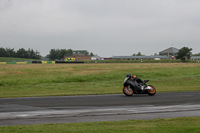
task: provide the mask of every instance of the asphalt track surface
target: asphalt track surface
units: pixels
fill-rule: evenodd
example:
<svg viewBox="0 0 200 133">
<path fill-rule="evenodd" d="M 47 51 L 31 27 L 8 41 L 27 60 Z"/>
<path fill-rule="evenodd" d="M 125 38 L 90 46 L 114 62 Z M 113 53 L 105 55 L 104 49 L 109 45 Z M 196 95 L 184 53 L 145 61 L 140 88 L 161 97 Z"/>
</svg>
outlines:
<svg viewBox="0 0 200 133">
<path fill-rule="evenodd" d="M 148 119 L 167 118 L 195 116 L 200 116 L 200 91 L 196 91 L 194 92 L 180 92 L 162 93 L 158 93 L 154 96 L 149 96 L 145 94 L 140 95 L 126 96 L 122 94 L 104 95 L 96 95 L 74 96 L 45 97 L 19 98 L 0 98 L 0 126 L 13 125 L 26 125 L 37 124 L 60 123 L 70 123 L 83 122 L 106 121 L 128 120 L 133 119 Z"/>
</svg>

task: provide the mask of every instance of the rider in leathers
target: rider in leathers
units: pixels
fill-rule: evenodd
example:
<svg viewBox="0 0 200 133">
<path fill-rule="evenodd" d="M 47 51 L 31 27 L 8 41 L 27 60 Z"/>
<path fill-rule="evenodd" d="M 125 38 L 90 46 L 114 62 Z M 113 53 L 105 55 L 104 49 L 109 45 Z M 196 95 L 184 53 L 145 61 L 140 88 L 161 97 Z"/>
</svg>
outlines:
<svg viewBox="0 0 200 133">
<path fill-rule="evenodd" d="M 144 82 L 139 78 L 134 75 L 131 77 L 131 79 L 136 81 L 139 85 L 138 87 L 140 87 L 143 91 L 144 87 L 143 84 L 144 86 Z"/>
</svg>

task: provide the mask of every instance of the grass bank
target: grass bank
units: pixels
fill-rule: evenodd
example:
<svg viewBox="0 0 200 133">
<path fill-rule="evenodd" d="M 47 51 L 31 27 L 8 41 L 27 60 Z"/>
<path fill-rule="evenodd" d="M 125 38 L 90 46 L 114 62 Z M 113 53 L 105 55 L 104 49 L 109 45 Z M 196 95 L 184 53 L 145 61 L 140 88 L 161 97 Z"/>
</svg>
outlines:
<svg viewBox="0 0 200 133">
<path fill-rule="evenodd" d="M 181 60 L 177 59 L 178 60 L 165 59 L 167 60 L 93 60 L 83 61 L 86 63 L 182 63 Z M 199 60 L 187 60 L 186 64 L 187 63 L 200 63 Z"/>
<path fill-rule="evenodd" d="M 3 133 L 13 133 L 11 132 L 20 133 L 26 133 L 30 132 L 35 133 L 35 132 L 42 133 L 49 133 L 66 132 L 74 133 L 72 132 L 91 133 L 130 133 L 128 132 L 133 133 L 131 132 L 138 133 L 199 133 L 200 131 L 200 117 L 186 117 L 184 118 L 175 118 L 165 119 L 145 120 L 137 120 L 117 121 L 98 122 L 86 123 L 81 123 L 61 124 L 52 124 L 36 125 L 16 126 L 6 126 L 0 127 L 0 132 Z"/>
<path fill-rule="evenodd" d="M 100 94 L 118 94 L 122 93 L 123 81 L 127 73 L 131 73 L 137 76 L 142 79 L 150 79 L 149 84 L 155 86 L 158 92 L 188 91 L 200 91 L 200 63 L 106 63 L 96 64 L 12 64 L 0 65 L 0 97 L 22 97 L 45 96 L 77 95 Z"/>
<path fill-rule="evenodd" d="M 6 57 L 0 57 L 0 62 L 20 62 L 31 61 L 38 60 L 36 59 L 22 58 Z"/>
</svg>

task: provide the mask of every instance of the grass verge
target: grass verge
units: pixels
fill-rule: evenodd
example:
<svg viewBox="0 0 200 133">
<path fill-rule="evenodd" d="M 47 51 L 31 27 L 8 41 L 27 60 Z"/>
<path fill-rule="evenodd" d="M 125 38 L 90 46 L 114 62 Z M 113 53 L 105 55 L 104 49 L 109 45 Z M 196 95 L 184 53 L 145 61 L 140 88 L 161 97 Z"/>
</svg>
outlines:
<svg viewBox="0 0 200 133">
<path fill-rule="evenodd" d="M 0 132 L 3 133 L 13 133 L 11 132 L 20 133 L 34 132 L 43 133 L 55 133 L 59 132 L 60 133 L 64 132 L 67 133 L 67 132 L 71 133 L 75 132 L 86 133 L 123 133 L 130 133 L 128 132 L 133 133 L 131 132 L 138 133 L 199 133 L 200 131 L 200 117 L 186 117 L 182 118 L 171 118 L 165 119 L 145 120 L 135 120 L 115 121 L 96 122 L 80 123 L 59 124 L 50 124 L 36 125 L 16 126 L 4 126 L 0 127 Z"/>
<path fill-rule="evenodd" d="M 12 64 L 0 65 L 0 97 L 23 97 L 46 96 L 76 95 L 95 94 L 118 94 L 122 93 L 123 83 L 126 74 L 131 73 L 135 75 L 144 80 L 149 79 L 149 84 L 153 85 L 157 90 L 157 92 L 164 92 L 187 91 L 200 91 L 200 63 L 138 63 L 109 63 L 107 64 Z"/>
<path fill-rule="evenodd" d="M 38 59 L 36 59 L 22 58 L 21 58 L 7 57 L 0 57 L 0 62 L 18 62 L 29 61 L 33 61 Z"/>
</svg>

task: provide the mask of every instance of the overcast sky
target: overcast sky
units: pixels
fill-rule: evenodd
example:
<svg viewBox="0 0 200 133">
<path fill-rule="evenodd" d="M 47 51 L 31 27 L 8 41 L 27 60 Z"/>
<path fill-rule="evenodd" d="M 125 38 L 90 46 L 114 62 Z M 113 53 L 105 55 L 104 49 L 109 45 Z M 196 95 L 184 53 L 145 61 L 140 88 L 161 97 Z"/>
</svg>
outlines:
<svg viewBox="0 0 200 133">
<path fill-rule="evenodd" d="M 192 54 L 200 53 L 200 0 L 0 0 L 0 47 L 15 48 L 15 50 L 21 48 L 38 50 L 42 56 L 47 55 L 51 49 L 60 49 L 87 50 L 102 57 L 121 56 L 127 56 L 140 52 L 145 55 L 152 55 L 172 46 L 173 46 L 179 49 L 185 46 L 193 49 Z"/>
</svg>

